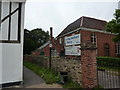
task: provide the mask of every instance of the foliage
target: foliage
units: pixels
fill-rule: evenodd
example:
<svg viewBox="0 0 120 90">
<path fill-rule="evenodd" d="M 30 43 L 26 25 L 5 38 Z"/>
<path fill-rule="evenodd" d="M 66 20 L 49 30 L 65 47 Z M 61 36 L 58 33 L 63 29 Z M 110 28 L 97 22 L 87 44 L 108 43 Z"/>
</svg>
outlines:
<svg viewBox="0 0 120 90">
<path fill-rule="evenodd" d="M 49 40 L 49 32 L 48 31 L 46 32 L 41 29 L 42 28 L 36 28 L 38 29 L 34 29 L 30 31 L 30 30 L 25 29 L 24 32 L 24 54 L 31 54 L 31 52 L 35 50 L 39 47 L 45 43 Z"/>
<path fill-rule="evenodd" d="M 103 90 L 105 89 L 101 86 L 99 85 L 94 88 L 91 90 Z"/>
<path fill-rule="evenodd" d="M 64 88 L 73 88 L 78 89 L 76 88 L 81 88 L 81 87 L 78 83 L 73 81 L 71 77 L 68 77 L 68 83 L 64 84 L 63 87 Z"/>
<path fill-rule="evenodd" d="M 119 69 L 120 65 L 120 58 L 108 57 L 97 57 L 97 62 L 98 66 L 103 67 L 108 67 L 115 68 Z"/>
<path fill-rule="evenodd" d="M 114 42 L 116 42 L 120 41 L 120 9 L 116 9 L 114 16 L 115 19 L 113 19 L 107 23 L 106 27 L 106 31 L 117 34 L 118 35 L 114 38 L 113 39 Z"/>
</svg>

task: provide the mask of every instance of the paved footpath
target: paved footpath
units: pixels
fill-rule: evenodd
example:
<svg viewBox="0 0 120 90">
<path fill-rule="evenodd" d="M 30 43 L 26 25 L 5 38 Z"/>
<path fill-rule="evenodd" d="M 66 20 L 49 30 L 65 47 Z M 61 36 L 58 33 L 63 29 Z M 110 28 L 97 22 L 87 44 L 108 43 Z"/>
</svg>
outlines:
<svg viewBox="0 0 120 90">
<path fill-rule="evenodd" d="M 24 81 L 23 88 L 62 88 L 62 86 L 58 84 L 53 84 L 51 85 L 52 84 L 48 85 L 50 84 L 45 84 L 45 81 L 40 77 L 30 70 L 28 68 L 24 67 Z"/>
</svg>

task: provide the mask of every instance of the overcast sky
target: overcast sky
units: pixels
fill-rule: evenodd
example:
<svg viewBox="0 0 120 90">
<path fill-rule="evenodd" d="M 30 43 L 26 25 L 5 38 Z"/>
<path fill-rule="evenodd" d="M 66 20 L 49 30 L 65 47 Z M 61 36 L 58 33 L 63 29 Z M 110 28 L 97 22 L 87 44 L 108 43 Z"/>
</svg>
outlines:
<svg viewBox="0 0 120 90">
<path fill-rule="evenodd" d="M 46 31 L 49 30 L 50 27 L 53 27 L 54 31 L 53 32 L 55 38 L 67 25 L 68 25 L 74 21 L 82 16 L 86 16 L 103 20 L 110 21 L 112 18 L 113 20 L 113 14 L 118 7 L 118 1 L 120 0 L 105 0 L 97 2 L 99 1 L 97 0 L 92 0 L 88 2 L 87 0 L 69 0 L 58 0 L 60 1 L 54 0 L 49 0 L 49 2 L 46 0 L 27 0 L 26 4 L 25 17 L 25 28 L 29 30 L 31 30 L 37 28 L 41 28 Z"/>
</svg>

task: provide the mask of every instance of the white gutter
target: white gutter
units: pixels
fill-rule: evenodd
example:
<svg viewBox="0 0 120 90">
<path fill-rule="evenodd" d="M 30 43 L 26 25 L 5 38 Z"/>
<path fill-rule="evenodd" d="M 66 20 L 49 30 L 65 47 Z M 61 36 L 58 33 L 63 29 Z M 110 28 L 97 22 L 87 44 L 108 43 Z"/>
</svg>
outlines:
<svg viewBox="0 0 120 90">
<path fill-rule="evenodd" d="M 95 29 L 93 29 L 81 27 L 77 29 L 72 31 L 60 36 L 61 37 L 57 37 L 60 38 L 67 35 L 80 30 L 89 31 L 102 33 L 115 35 L 118 35 L 110 32 L 109 32 L 101 30 Z"/>
<path fill-rule="evenodd" d="M 72 31 L 62 35 L 57 38 L 60 38 L 67 35 L 80 30 L 80 28 L 77 29 Z"/>
<path fill-rule="evenodd" d="M 81 27 L 80 29 L 86 31 L 98 32 L 107 34 L 111 34 L 116 35 L 116 34 L 109 32 L 101 30 L 93 29 Z"/>
</svg>

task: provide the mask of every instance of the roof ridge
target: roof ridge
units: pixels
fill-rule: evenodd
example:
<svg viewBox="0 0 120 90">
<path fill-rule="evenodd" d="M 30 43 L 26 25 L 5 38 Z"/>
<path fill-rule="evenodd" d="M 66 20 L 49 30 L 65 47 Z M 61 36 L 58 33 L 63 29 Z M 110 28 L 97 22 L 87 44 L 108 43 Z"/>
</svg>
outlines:
<svg viewBox="0 0 120 90">
<path fill-rule="evenodd" d="M 87 18 L 92 19 L 99 21 L 108 22 L 105 20 L 103 20 L 96 18 L 86 16 L 82 16 L 83 18 Z"/>
</svg>

